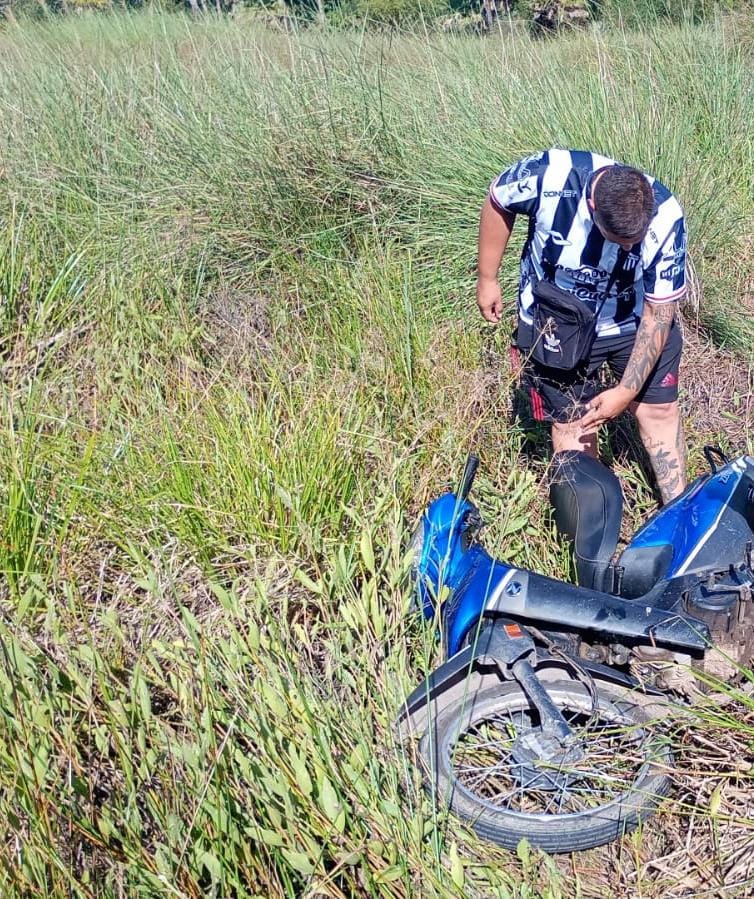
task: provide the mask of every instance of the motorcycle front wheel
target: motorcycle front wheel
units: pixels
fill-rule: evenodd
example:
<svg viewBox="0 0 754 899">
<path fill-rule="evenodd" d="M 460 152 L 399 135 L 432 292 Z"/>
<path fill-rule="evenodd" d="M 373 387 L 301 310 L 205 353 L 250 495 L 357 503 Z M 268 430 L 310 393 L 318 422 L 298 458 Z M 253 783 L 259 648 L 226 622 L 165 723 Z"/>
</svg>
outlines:
<svg viewBox="0 0 754 899">
<path fill-rule="evenodd" d="M 594 692 L 573 681 L 544 682 L 545 688 L 569 725 L 573 735 L 564 748 L 543 733 L 538 712 L 517 683 L 493 680 L 474 693 L 450 704 L 437 706 L 419 748 L 435 792 L 458 816 L 469 821 L 481 837 L 508 848 L 515 848 L 523 837 L 533 846 L 555 853 L 587 849 L 609 842 L 628 832 L 655 809 L 672 784 L 668 773 L 673 759 L 667 739 L 662 736 L 652 710 L 641 707 L 641 699 L 596 682 Z"/>
</svg>

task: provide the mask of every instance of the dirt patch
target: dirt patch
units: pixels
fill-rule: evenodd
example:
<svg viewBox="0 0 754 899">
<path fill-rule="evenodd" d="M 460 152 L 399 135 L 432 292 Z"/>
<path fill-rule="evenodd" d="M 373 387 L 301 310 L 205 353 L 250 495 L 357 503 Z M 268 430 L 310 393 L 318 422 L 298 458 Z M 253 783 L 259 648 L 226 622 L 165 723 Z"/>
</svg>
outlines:
<svg viewBox="0 0 754 899">
<path fill-rule="evenodd" d="M 259 371 L 259 363 L 272 354 L 273 328 L 270 313 L 270 299 L 259 293 L 220 288 L 204 297 L 198 309 L 198 317 L 203 326 L 202 348 L 208 359 L 215 365 L 219 362 L 222 367 L 234 372 L 247 374 Z"/>
<path fill-rule="evenodd" d="M 692 440 L 702 439 L 705 443 L 716 439 L 735 454 L 745 451 L 748 436 L 754 423 L 754 363 L 714 346 L 710 340 L 697 330 L 686 327 L 684 335 L 685 344 L 680 377 L 682 388 L 681 402 L 687 433 Z"/>
<path fill-rule="evenodd" d="M 600 848 L 557 860 L 560 873 L 577 881 L 585 897 L 604 899 L 620 896 L 639 897 L 742 897 L 754 895 L 754 857 L 751 852 L 753 800 L 751 775 L 754 765 L 742 735 L 754 719 L 754 713 L 748 703 L 724 702 L 725 713 L 711 705 L 712 712 L 722 722 L 727 712 L 740 727 L 716 726 L 705 720 L 705 712 L 691 713 L 685 726 L 681 725 L 675 740 L 674 786 L 670 797 L 636 834 Z"/>
</svg>

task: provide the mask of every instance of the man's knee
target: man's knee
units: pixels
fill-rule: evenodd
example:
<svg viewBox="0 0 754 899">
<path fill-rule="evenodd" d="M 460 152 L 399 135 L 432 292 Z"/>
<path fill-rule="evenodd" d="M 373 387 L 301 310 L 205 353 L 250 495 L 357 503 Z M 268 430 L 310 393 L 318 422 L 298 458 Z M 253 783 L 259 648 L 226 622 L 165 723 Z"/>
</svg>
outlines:
<svg viewBox="0 0 754 899">
<path fill-rule="evenodd" d="M 679 419 L 679 406 L 677 401 L 655 404 L 647 403 L 635 403 L 632 408 L 635 416 L 640 425 L 644 428 L 648 430 L 654 427 L 661 427 L 664 425 L 676 425 Z"/>
<path fill-rule="evenodd" d="M 596 432 L 584 433 L 577 423 L 552 423 L 551 432 L 554 453 L 570 450 L 579 450 L 597 458 L 597 437 Z"/>
</svg>

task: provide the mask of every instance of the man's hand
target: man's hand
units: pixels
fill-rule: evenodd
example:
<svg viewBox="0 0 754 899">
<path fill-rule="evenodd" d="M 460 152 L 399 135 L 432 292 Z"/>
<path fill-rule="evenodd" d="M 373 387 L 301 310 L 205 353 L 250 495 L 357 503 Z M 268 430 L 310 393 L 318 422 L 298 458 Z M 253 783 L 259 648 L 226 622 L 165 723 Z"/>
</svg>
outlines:
<svg viewBox="0 0 754 899">
<path fill-rule="evenodd" d="M 488 195 L 483 205 L 480 214 L 477 293 L 477 303 L 483 317 L 489 322 L 495 324 L 499 322 L 502 312 L 501 290 L 498 280 L 498 273 L 502 257 L 507 245 L 515 219 L 515 214 L 495 209 Z"/>
<path fill-rule="evenodd" d="M 594 397 L 589 404 L 589 410 L 578 422 L 583 427 L 598 426 L 616 417 L 625 410 L 636 397 L 646 382 L 662 353 L 676 313 L 676 303 L 654 304 L 645 302 L 640 323 L 637 332 L 634 346 L 619 385 Z"/>
<path fill-rule="evenodd" d="M 477 304 L 483 317 L 489 322 L 494 323 L 499 322 L 502 311 L 502 300 L 501 289 L 497 278 L 490 280 L 480 278 L 477 283 Z"/>
<path fill-rule="evenodd" d="M 610 420 L 615 418 L 628 408 L 631 402 L 635 399 L 636 393 L 622 386 L 618 385 L 599 394 L 590 401 L 588 405 L 589 411 L 576 423 L 583 429 L 596 428 Z"/>
</svg>

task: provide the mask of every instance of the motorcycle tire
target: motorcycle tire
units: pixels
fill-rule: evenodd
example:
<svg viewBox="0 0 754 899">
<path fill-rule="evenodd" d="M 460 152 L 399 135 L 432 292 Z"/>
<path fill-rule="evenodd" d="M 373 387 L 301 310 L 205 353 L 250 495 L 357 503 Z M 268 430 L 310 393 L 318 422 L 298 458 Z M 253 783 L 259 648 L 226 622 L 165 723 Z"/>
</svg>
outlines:
<svg viewBox="0 0 754 899">
<path fill-rule="evenodd" d="M 568 722 L 576 738 L 570 759 L 536 758 L 539 713 L 517 683 L 484 677 L 477 690 L 448 704 L 437 703 L 419 747 L 433 789 L 455 814 L 471 823 L 478 836 L 513 850 L 524 837 L 533 846 L 555 854 L 583 850 L 605 844 L 631 831 L 652 812 L 670 789 L 671 750 L 657 723 L 657 704 L 642 707 L 642 696 L 597 682 L 593 693 L 576 681 L 542 682 L 548 693 Z"/>
</svg>

